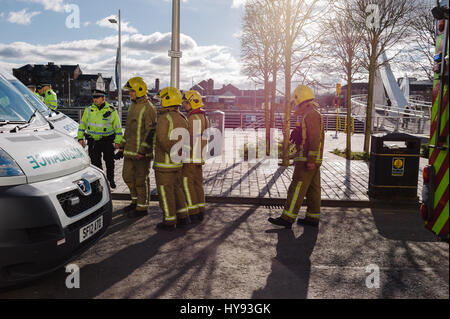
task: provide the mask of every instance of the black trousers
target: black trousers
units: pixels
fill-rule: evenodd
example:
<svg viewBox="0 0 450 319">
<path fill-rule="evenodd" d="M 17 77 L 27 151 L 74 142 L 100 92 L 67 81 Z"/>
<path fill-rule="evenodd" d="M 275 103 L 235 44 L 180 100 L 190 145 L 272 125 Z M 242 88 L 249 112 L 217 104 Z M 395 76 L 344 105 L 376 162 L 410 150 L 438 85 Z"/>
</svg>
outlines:
<svg viewBox="0 0 450 319">
<path fill-rule="evenodd" d="M 108 181 L 113 182 L 114 180 L 114 171 L 115 167 L 114 158 L 114 146 L 112 140 L 106 140 L 94 141 L 90 140 L 88 143 L 88 152 L 91 159 L 91 163 L 95 166 L 102 169 L 102 153 L 103 155 L 103 159 L 106 165 L 106 173 Z"/>
</svg>

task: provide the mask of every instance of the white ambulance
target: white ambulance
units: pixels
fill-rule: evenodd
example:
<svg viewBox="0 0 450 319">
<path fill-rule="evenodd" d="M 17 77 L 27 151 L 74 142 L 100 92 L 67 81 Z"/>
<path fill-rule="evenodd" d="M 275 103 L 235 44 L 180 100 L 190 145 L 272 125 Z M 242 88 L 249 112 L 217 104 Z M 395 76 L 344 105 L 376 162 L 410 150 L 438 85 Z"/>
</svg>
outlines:
<svg viewBox="0 0 450 319">
<path fill-rule="evenodd" d="M 6 78 L 21 94 L 25 96 L 29 103 L 50 122 L 54 126 L 56 130 L 62 133 L 66 134 L 75 139 L 77 138 L 78 130 L 78 123 L 66 115 L 59 111 L 54 111 L 49 108 L 34 94 L 19 80 L 14 76 L 3 71 L 2 73 Z"/>
<path fill-rule="evenodd" d="M 90 247 L 104 235 L 111 221 L 112 203 L 108 183 L 102 171 L 90 165 L 89 156 L 75 140 L 58 131 L 30 105 L 29 101 L 0 73 L 0 287 L 16 284 L 42 275 L 63 266 Z"/>
</svg>

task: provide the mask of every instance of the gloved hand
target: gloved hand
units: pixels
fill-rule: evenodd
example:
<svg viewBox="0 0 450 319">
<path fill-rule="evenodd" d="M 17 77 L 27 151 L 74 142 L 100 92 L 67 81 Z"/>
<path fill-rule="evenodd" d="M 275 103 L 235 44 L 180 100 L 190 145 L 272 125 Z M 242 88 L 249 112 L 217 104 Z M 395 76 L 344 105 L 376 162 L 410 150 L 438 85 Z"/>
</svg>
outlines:
<svg viewBox="0 0 450 319">
<path fill-rule="evenodd" d="M 115 160 L 120 160 L 125 157 L 124 156 L 123 150 L 119 150 L 116 154 L 115 152 L 114 159 Z"/>
</svg>

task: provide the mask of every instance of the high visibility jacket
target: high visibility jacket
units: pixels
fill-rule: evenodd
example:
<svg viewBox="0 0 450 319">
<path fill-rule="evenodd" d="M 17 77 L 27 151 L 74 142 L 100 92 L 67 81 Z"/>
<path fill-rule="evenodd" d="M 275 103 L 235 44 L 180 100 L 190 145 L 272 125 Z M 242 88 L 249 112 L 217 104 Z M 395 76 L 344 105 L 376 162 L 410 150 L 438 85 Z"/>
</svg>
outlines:
<svg viewBox="0 0 450 319">
<path fill-rule="evenodd" d="M 55 110 L 58 108 L 57 96 L 55 92 L 54 91 L 50 89 L 51 90 L 47 90 L 44 94 L 44 102 L 50 109 Z"/>
<path fill-rule="evenodd" d="M 206 153 L 207 141 L 202 139 L 204 131 L 210 127 L 209 121 L 204 110 L 200 108 L 189 112 L 187 117 L 188 121 L 190 138 L 190 158 L 183 161 L 185 163 L 200 164 L 205 165 L 204 150 Z"/>
<path fill-rule="evenodd" d="M 130 107 L 128 112 L 125 130 L 125 132 L 120 148 L 124 150 L 124 156 L 130 158 L 137 158 L 137 155 L 140 154 L 148 158 L 153 158 L 153 143 L 156 126 L 157 116 L 156 109 L 146 96 L 137 98 Z"/>
<path fill-rule="evenodd" d="M 81 140 L 85 138 L 91 138 L 97 141 L 103 138 L 115 135 L 114 139 L 114 143 L 119 144 L 121 143 L 123 134 L 118 113 L 114 108 L 107 103 L 105 103 L 103 107 L 99 108 L 94 103 L 92 106 L 85 108 L 80 124 L 79 123 L 78 139 Z"/>
<path fill-rule="evenodd" d="M 323 119 L 318 109 L 319 105 L 315 102 L 309 102 L 305 107 L 295 113 L 294 116 L 297 116 L 297 125 L 296 129 L 300 131 L 299 137 L 300 141 L 297 144 L 297 153 L 294 162 L 307 162 L 321 165 L 323 159 L 324 141 L 324 135 L 325 137 Z"/>
<path fill-rule="evenodd" d="M 37 92 L 34 92 L 34 93 L 36 96 L 37 97 L 43 102 L 44 102 L 44 98 Z"/>
<path fill-rule="evenodd" d="M 185 116 L 179 112 L 178 107 L 167 107 L 159 110 L 156 130 L 155 151 L 155 159 L 153 168 L 158 171 L 174 171 L 182 169 L 183 163 L 180 158 L 180 162 L 173 162 L 172 157 L 177 154 L 171 154 L 172 147 L 179 142 L 183 138 L 180 136 L 173 136 L 174 139 L 171 139 L 171 135 L 174 130 L 178 128 L 182 128 L 188 131 L 188 122 Z M 180 151 L 178 154 L 181 157 Z"/>
</svg>

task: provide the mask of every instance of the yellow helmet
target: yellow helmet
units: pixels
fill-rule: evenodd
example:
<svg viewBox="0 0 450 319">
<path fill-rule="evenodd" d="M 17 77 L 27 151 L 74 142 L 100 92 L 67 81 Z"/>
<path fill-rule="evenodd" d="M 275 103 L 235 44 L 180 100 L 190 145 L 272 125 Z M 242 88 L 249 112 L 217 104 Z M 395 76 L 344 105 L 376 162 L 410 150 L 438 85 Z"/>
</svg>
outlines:
<svg viewBox="0 0 450 319">
<path fill-rule="evenodd" d="M 136 92 L 136 97 L 141 97 L 147 95 L 148 91 L 147 85 L 141 77 L 134 77 L 129 80 L 128 81 L 124 87 L 125 90 L 132 90 Z"/>
<path fill-rule="evenodd" d="M 191 91 L 187 91 L 184 95 L 182 100 L 187 101 L 194 110 L 200 108 L 204 106 L 203 101 L 202 103 L 202 98 L 199 92 L 195 90 L 189 90 Z"/>
<path fill-rule="evenodd" d="M 163 89 L 159 92 L 158 96 L 161 100 L 161 106 L 165 107 L 176 106 L 180 106 L 182 103 L 182 95 L 180 91 L 177 88 L 173 87 L 167 87 Z"/>
<path fill-rule="evenodd" d="M 314 100 L 315 98 L 313 91 L 307 86 L 303 85 L 299 85 L 295 90 L 293 94 L 293 101 L 296 106 L 297 106 L 307 101 Z"/>
</svg>

